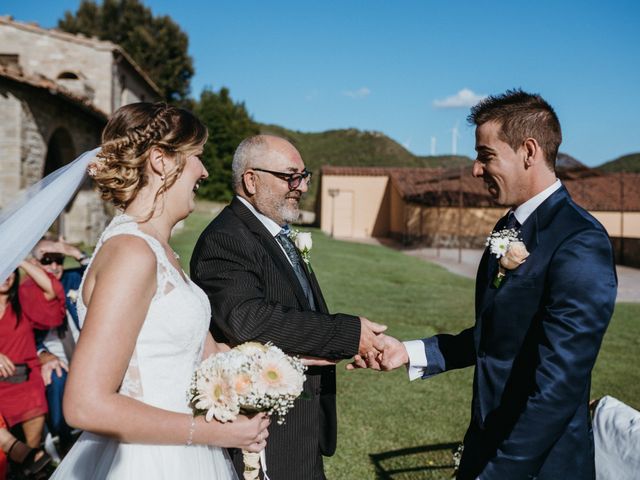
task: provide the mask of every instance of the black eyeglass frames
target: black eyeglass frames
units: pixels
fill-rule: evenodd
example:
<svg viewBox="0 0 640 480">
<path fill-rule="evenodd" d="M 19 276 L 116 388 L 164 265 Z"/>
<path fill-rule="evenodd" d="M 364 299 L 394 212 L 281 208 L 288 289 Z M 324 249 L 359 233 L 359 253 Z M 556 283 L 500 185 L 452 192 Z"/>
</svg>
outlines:
<svg viewBox="0 0 640 480">
<path fill-rule="evenodd" d="M 312 172 L 307 170 L 306 169 L 299 173 L 290 173 L 274 171 L 258 168 L 252 168 L 252 170 L 259 171 L 271 174 L 281 179 L 286 181 L 290 190 L 294 190 L 298 188 L 303 180 L 305 181 L 307 185 L 311 185 Z"/>
</svg>

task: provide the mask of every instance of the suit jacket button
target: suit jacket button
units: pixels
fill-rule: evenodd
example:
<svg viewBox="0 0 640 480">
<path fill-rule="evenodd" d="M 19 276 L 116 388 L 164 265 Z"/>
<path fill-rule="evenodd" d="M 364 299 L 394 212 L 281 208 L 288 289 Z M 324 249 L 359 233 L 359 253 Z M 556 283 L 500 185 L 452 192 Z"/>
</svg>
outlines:
<svg viewBox="0 0 640 480">
<path fill-rule="evenodd" d="M 483 358 L 487 355 L 486 354 L 484 350 L 479 350 L 477 355 L 479 356 L 477 357 Z"/>
</svg>

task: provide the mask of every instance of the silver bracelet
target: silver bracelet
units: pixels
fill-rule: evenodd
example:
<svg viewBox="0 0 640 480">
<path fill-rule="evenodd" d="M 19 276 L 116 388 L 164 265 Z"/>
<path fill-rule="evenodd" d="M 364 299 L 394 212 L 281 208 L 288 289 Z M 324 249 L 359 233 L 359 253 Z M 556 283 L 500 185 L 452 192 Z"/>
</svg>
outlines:
<svg viewBox="0 0 640 480">
<path fill-rule="evenodd" d="M 195 431 L 196 425 L 196 418 L 192 415 L 190 424 L 188 437 L 186 443 L 189 446 L 193 444 L 193 436 Z"/>
</svg>

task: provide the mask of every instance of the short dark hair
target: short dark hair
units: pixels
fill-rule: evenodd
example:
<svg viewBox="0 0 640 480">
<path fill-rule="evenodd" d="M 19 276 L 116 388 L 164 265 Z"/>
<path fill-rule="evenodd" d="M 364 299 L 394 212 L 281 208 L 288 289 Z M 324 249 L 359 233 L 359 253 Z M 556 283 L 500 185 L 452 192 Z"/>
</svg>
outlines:
<svg viewBox="0 0 640 480">
<path fill-rule="evenodd" d="M 478 126 L 491 121 L 495 121 L 500 125 L 499 138 L 508 144 L 515 152 L 527 138 L 534 138 L 541 146 L 547 165 L 555 172 L 555 163 L 562 137 L 560 123 L 554 109 L 538 94 L 531 94 L 518 89 L 513 89 L 499 95 L 488 97 L 473 107 L 467 119 L 469 123 Z"/>
</svg>

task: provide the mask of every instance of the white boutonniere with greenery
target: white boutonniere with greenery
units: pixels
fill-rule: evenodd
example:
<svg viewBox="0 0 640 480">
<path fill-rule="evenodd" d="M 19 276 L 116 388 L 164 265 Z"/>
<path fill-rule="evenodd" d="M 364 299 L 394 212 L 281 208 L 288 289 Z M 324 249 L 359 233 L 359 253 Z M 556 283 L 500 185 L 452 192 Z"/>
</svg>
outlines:
<svg viewBox="0 0 640 480">
<path fill-rule="evenodd" d="M 310 259 L 310 253 L 313 244 L 312 237 L 310 232 L 301 232 L 295 229 L 290 230 L 289 237 L 292 241 L 300 253 L 303 260 L 309 269 L 311 272 L 312 270 Z"/>
<path fill-rule="evenodd" d="M 507 270 L 514 270 L 523 263 L 529 255 L 525 245 L 519 237 L 518 231 L 514 229 L 504 229 L 493 233 L 487 239 L 486 244 L 489 248 L 491 254 L 495 255 L 499 263 L 498 272 L 494 278 L 493 283 L 494 287 L 499 288 L 505 276 Z"/>
</svg>

